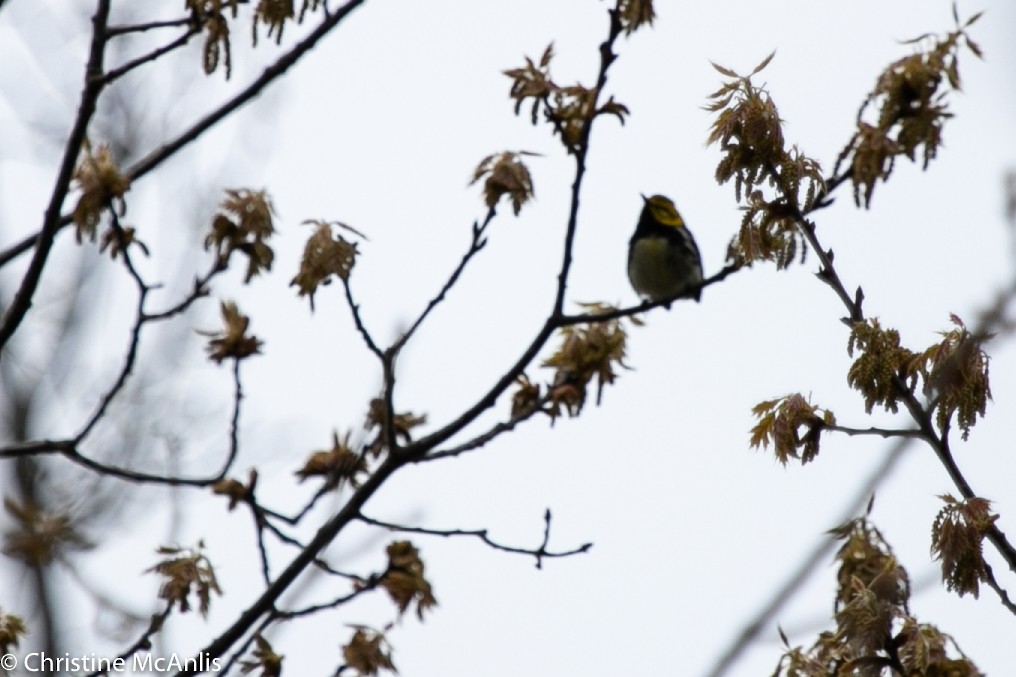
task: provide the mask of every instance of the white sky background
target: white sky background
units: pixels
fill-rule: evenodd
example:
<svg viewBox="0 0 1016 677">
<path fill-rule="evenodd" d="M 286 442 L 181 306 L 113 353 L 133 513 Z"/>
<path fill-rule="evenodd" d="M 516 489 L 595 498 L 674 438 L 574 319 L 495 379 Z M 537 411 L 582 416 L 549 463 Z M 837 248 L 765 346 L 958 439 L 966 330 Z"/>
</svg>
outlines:
<svg viewBox="0 0 1016 677">
<path fill-rule="evenodd" d="M 760 265 L 705 290 L 702 302 L 654 312 L 631 335 L 628 371 L 576 420 L 534 421 L 474 454 L 401 472 L 367 507 L 371 516 L 438 528 L 486 528 L 499 543 L 536 547 L 542 536 L 544 508 L 554 511 L 551 548 L 568 549 L 592 540 L 590 553 L 533 567 L 533 559 L 491 551 L 476 542 L 415 537 L 440 604 L 421 624 L 409 615 L 390 636 L 402 675 L 701 675 L 840 513 L 890 445 L 880 439 L 826 437 L 816 463 L 784 467 L 747 447 L 754 403 L 790 392 L 809 393 L 847 425 L 906 425 L 905 417 L 865 417 L 860 396 L 847 390 L 844 311 L 832 291 L 815 279 L 812 257 L 782 273 Z M 503 149 L 528 149 L 538 198 L 515 219 L 505 205 L 490 231 L 490 242 L 401 357 L 396 404 L 441 425 L 482 394 L 526 346 L 551 306 L 570 193 L 572 163 L 548 128 L 513 115 L 504 71 L 555 42 L 554 81 L 592 83 L 606 26 L 606 3 L 591 0 L 488 2 L 370 0 L 287 78 L 211 139 L 212 148 L 190 148 L 167 169 L 214 174 L 223 187 L 268 187 L 279 213 L 275 272 L 245 288 L 218 287 L 250 314 L 266 354 L 244 365 L 243 454 L 236 468 L 259 467 L 263 502 L 288 510 L 300 505 L 312 488 L 294 486 L 292 474 L 310 450 L 328 447 L 332 429 L 358 429 L 380 373 L 353 329 L 337 285 L 319 291 L 315 315 L 288 285 L 307 234 L 306 218 L 339 219 L 368 234 L 352 280 L 366 323 L 379 341 L 388 343 L 435 294 L 468 245 L 470 224 L 485 214 L 478 188 L 464 186 L 480 158 Z M 670 194 L 695 233 L 708 274 L 718 270 L 740 219 L 731 187 L 712 179 L 719 152 L 704 145 L 711 118 L 701 107 L 722 82 L 709 60 L 747 73 L 775 47 L 778 55 L 762 75 L 786 122 L 785 136 L 829 169 L 850 134 L 858 107 L 884 65 L 911 52 L 900 40 L 952 28 L 950 2 L 660 2 L 655 27 L 619 41 L 607 91 L 632 110 L 625 127 L 606 117 L 596 121 L 581 207 L 570 301 L 635 302 L 625 275 L 626 247 L 644 194 Z M 1004 0 L 960 4 L 960 17 L 988 10 L 971 31 L 987 58 L 960 55 L 964 92 L 953 97 L 944 146 L 927 173 L 902 160 L 888 185 L 878 185 L 870 212 L 853 207 L 848 185 L 833 207 L 817 214 L 818 231 L 848 288 L 863 285 L 866 313 L 900 330 L 905 344 L 919 350 L 933 342 L 953 311 L 971 324 L 1012 272 L 1012 240 L 1003 220 L 1003 172 L 1016 164 L 1013 30 L 1016 6 Z M 1008 675 L 1013 619 L 986 588 L 980 600 L 959 599 L 938 587 L 927 549 L 939 493 L 956 492 L 929 449 L 917 446 L 878 493 L 873 517 L 920 588 L 911 605 L 918 618 L 951 633 L 985 673 Z M 186 493 L 189 520 L 175 536 L 185 544 L 204 538 L 227 593 L 206 623 L 189 616 L 169 630 L 179 646 L 198 649 L 259 592 L 249 516 L 222 513 L 222 500 Z M 1003 514 L 1001 529 L 1013 537 L 1014 350 L 1010 344 L 991 349 L 994 401 L 985 420 L 954 451 L 971 484 Z M 269 638 L 286 659 L 286 674 L 327 674 L 353 623 L 382 624 L 392 616 L 386 599 L 277 629 Z M 15 159 L 0 161 L 3 245 L 36 227 L 50 170 L 14 141 Z M 244 83 L 277 49 L 269 44 L 250 52 L 244 25 L 234 44 L 234 79 L 226 88 L 217 73 L 188 97 L 164 102 L 170 131 L 182 129 L 220 92 Z M 829 623 L 835 568 L 825 565 L 778 621 L 796 643 L 809 644 Z M 151 563 L 149 552 L 166 539 L 168 515 L 156 510 L 144 529 L 126 536 L 115 557 L 125 583 Z M 187 200 L 154 176 L 144 179 L 131 214 L 149 245 L 161 241 L 155 216 Z M 0 14 L 0 54 L 29 68 L 45 61 L 18 39 L 18 23 L 39 18 L 29 1 L 11 0 Z M 382 565 L 383 541 L 358 532 L 340 538 L 330 552 L 340 567 L 366 572 Z M 770 674 L 781 652 L 773 626 L 730 675 Z M 0 74 L 0 120 L 7 138 L 29 105 L 11 100 L 12 87 L 25 87 L 12 70 Z M 194 381 L 228 394 L 228 370 L 204 369 L 194 337 Z M 192 452 L 195 473 L 218 447 L 212 435 Z M 303 593 L 300 606 L 337 595 L 318 585 Z M 196 50 L 174 63 L 201 80 Z M 191 324 L 214 327 L 217 311 L 210 302 Z M 0 608 L 17 611 L 18 598 L 3 585 Z M 107 573 L 113 557 L 95 556 L 94 578 Z M 73 102 L 81 78 L 74 73 L 61 97 Z M 138 595 L 153 593 L 154 578 L 138 576 Z M 994 570 L 1012 594 L 1016 586 L 999 561 Z M 229 406 L 219 400 L 218 412 L 223 437 Z M 68 622 L 90 633 L 89 615 Z M 507 400 L 486 421 L 507 413 Z"/>
</svg>

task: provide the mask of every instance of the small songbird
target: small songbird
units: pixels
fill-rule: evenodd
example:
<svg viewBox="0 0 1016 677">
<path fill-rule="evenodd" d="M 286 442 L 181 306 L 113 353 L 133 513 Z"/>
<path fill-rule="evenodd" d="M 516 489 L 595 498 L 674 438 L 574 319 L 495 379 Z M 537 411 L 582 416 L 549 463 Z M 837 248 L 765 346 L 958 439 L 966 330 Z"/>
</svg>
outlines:
<svg viewBox="0 0 1016 677">
<path fill-rule="evenodd" d="M 700 253 L 693 237 L 671 199 L 658 194 L 648 198 L 643 195 L 644 205 L 634 233 L 630 240 L 628 258 L 628 275 L 633 288 L 641 296 L 653 302 L 680 297 L 688 290 L 701 282 L 703 277 Z M 689 296 L 699 302 L 702 290 L 697 288 Z"/>
</svg>

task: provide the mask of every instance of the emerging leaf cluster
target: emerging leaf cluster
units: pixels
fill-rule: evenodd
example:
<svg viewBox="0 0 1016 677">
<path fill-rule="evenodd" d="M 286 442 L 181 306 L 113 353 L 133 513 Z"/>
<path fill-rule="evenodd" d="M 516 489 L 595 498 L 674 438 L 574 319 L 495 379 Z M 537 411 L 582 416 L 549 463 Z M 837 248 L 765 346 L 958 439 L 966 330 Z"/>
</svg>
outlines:
<svg viewBox="0 0 1016 677">
<path fill-rule="evenodd" d="M 981 57 L 980 47 L 965 32 L 982 14 L 976 14 L 961 25 L 954 6 L 955 30 L 942 37 L 923 35 L 907 42 L 923 46 L 918 52 L 892 63 L 882 73 L 858 114 L 856 132 L 838 159 L 836 172 L 845 161 L 849 166 L 855 202 L 859 206 L 869 207 L 877 180 L 885 181 L 892 171 L 896 157 L 903 155 L 915 163 L 920 149 L 925 170 L 935 156 L 942 141 L 943 124 L 951 115 L 946 101 L 949 90 L 960 90 L 958 55 L 964 45 L 975 55 Z M 873 109 L 873 119 L 865 120 L 866 113 Z"/>
<path fill-rule="evenodd" d="M 622 123 L 629 112 L 627 107 L 611 98 L 600 106 L 595 105 L 600 90 L 579 85 L 561 86 L 553 82 L 550 75 L 550 65 L 553 55 L 552 43 L 545 50 L 537 64 L 527 57 L 525 67 L 503 71 L 505 75 L 513 80 L 509 96 L 516 100 L 515 113 L 519 114 L 527 100 L 531 100 L 531 118 L 533 125 L 537 124 L 541 109 L 546 120 L 551 123 L 569 152 L 574 154 L 581 147 L 589 124 L 594 117 L 603 114 L 615 115 Z M 648 4 L 648 13 L 652 13 L 651 3 L 647 3 L 643 0 L 630 0 L 628 12 L 643 13 Z M 638 26 L 636 22 L 628 24 L 629 32 Z"/>
<path fill-rule="evenodd" d="M 196 549 L 163 546 L 156 550 L 158 554 L 172 556 L 161 561 L 145 571 L 156 573 L 164 578 L 158 594 L 160 599 L 167 600 L 171 605 L 175 603 L 184 614 L 191 609 L 190 596 L 192 592 L 197 593 L 199 613 L 206 617 L 210 604 L 211 592 L 222 594 L 211 563 L 202 551 L 204 545 L 199 543 Z"/>
<path fill-rule="evenodd" d="M 897 412 L 899 399 L 903 394 L 898 387 L 902 380 L 910 377 L 910 391 L 916 387 L 915 360 L 917 355 L 901 345 L 899 333 L 894 329 L 883 329 L 877 319 L 869 319 L 852 325 L 847 350 L 852 357 L 856 349 L 860 354 L 850 368 L 847 375 L 848 384 L 864 396 L 866 412 L 870 414 L 875 404 L 883 406 L 887 411 Z"/>
<path fill-rule="evenodd" d="M 331 449 L 315 451 L 309 456 L 304 466 L 295 473 L 302 481 L 310 477 L 322 477 L 325 481 L 325 488 L 330 491 L 339 487 L 342 481 L 348 480 L 350 484 L 354 488 L 359 486 L 359 475 L 368 473 L 368 469 L 365 458 L 353 450 L 350 445 L 350 435 L 349 431 L 341 440 L 337 432 L 333 432 L 333 444 Z"/>
<path fill-rule="evenodd" d="M 226 79 L 231 76 L 231 55 L 230 22 L 237 19 L 239 7 L 250 3 L 245 0 L 186 0 L 186 8 L 190 10 L 194 28 L 203 30 L 206 35 L 202 53 L 203 68 L 206 74 L 214 73 L 221 60 L 224 65 Z M 296 17 L 297 23 L 302 23 L 308 11 L 315 11 L 324 5 L 324 0 L 304 0 L 298 17 L 292 0 L 259 0 L 253 12 L 251 29 L 253 46 L 257 46 L 259 36 L 258 23 L 268 25 L 268 38 L 275 37 L 276 44 L 280 45 L 285 25 Z"/>
<path fill-rule="evenodd" d="M 306 243 L 298 274 L 290 281 L 290 286 L 298 286 L 300 296 L 308 295 L 312 311 L 314 307 L 314 296 L 319 286 L 330 285 L 333 275 L 344 281 L 348 279 L 354 265 L 358 251 L 356 243 L 352 242 L 333 232 L 333 225 L 349 230 L 356 233 L 353 229 L 338 222 L 311 221 L 306 222 L 315 225 L 315 231 Z"/>
<path fill-rule="evenodd" d="M 367 451 L 375 458 L 379 457 L 388 447 L 386 440 L 388 425 L 385 402 L 380 398 L 373 398 L 370 403 L 364 426 L 367 431 L 376 433 L 374 438 L 367 446 Z M 400 441 L 411 442 L 413 429 L 426 423 L 426 414 L 417 415 L 411 412 L 395 413 L 391 425 L 391 431 L 395 438 L 392 442 Z"/>
<path fill-rule="evenodd" d="M 343 647 L 343 657 L 346 665 L 362 677 L 371 677 L 377 675 L 382 670 L 397 672 L 391 657 L 391 649 L 383 633 L 370 628 L 360 626 L 355 629 L 354 634 L 349 643 Z"/>
<path fill-rule="evenodd" d="M 988 364 L 990 360 L 980 345 L 991 336 L 976 336 L 970 333 L 956 314 L 949 317 L 956 328 L 942 333 L 943 341 L 930 347 L 919 356 L 924 361 L 920 368 L 925 375 L 924 394 L 935 399 L 937 425 L 944 432 L 954 412 L 964 440 L 968 437 L 970 429 L 976 421 L 977 416 L 984 416 L 987 403 L 991 396 Z"/>
<path fill-rule="evenodd" d="M 984 537 L 993 528 L 998 516 L 990 511 L 990 501 L 978 497 L 960 501 L 949 495 L 939 496 L 945 504 L 937 515 L 932 527 L 932 552 L 935 558 L 941 561 L 943 579 L 948 590 L 954 590 L 961 596 L 970 593 L 976 598 L 979 593 L 979 582 L 987 580 L 988 574 L 982 547 Z"/>
<path fill-rule="evenodd" d="M 108 248 L 111 259 L 116 260 L 118 256 L 126 256 L 127 249 L 132 245 L 137 245 L 144 255 L 148 256 L 150 252 L 147 246 L 140 240 L 137 237 L 135 228 L 130 226 L 124 227 L 119 227 L 114 224 L 104 232 L 101 240 L 99 249 L 100 253 L 105 252 Z"/>
<path fill-rule="evenodd" d="M 653 5 L 653 0 L 620 0 L 618 3 L 618 15 L 626 35 L 629 35 L 643 26 L 647 25 L 651 26 L 655 18 L 655 13 Z"/>
<path fill-rule="evenodd" d="M 408 541 L 394 541 L 387 547 L 388 565 L 381 584 L 402 614 L 415 602 L 417 616 L 422 622 L 424 612 L 437 605 L 437 601 L 433 594 L 431 585 L 424 576 L 425 567 L 417 549 Z"/>
<path fill-rule="evenodd" d="M 78 550 L 87 550 L 94 546 L 76 529 L 71 517 L 66 514 L 45 511 L 33 505 L 21 505 L 11 499 L 4 498 L 5 511 L 13 518 L 13 524 L 5 531 L 3 551 L 6 555 L 22 560 L 27 566 L 38 567 L 48 565 L 67 551 Z"/>
<path fill-rule="evenodd" d="M 555 369 L 549 396 L 549 405 L 546 411 L 554 420 L 565 411 L 573 417 L 580 413 L 587 397 L 588 387 L 595 377 L 597 384 L 597 403 L 599 403 L 604 386 L 613 383 L 617 376 L 616 368 L 627 368 L 623 361 L 626 353 L 627 333 L 620 319 L 612 319 L 607 321 L 565 326 L 560 331 L 562 341 L 556 351 L 544 361 L 543 366 Z M 615 309 L 608 304 L 581 304 L 589 313 L 606 313 Z M 526 399 L 516 393 L 517 400 L 513 398 L 513 406 L 517 406 Z"/>
<path fill-rule="evenodd" d="M 260 670 L 259 677 L 281 677 L 284 656 L 275 653 L 271 644 L 259 633 L 254 636 L 255 646 L 253 653 L 253 660 L 240 660 L 241 674 L 248 674 L 256 670 Z"/>
<path fill-rule="evenodd" d="M 222 495 L 229 498 L 228 510 L 231 511 L 240 503 L 249 501 L 253 499 L 258 477 L 257 469 L 251 468 L 249 472 L 248 484 L 245 484 L 234 478 L 225 478 L 214 483 L 211 487 L 213 493 L 217 495 Z"/>
<path fill-rule="evenodd" d="M 107 208 L 116 209 L 117 214 L 122 216 L 127 208 L 123 197 L 130 187 L 130 182 L 120 171 L 113 159 L 109 146 L 103 143 L 93 153 L 90 142 L 85 141 L 83 156 L 74 173 L 76 188 L 82 192 L 71 216 L 76 227 L 76 237 L 79 244 L 86 236 L 94 242 L 103 210 Z"/>
<path fill-rule="evenodd" d="M 259 0 L 252 25 L 253 43 L 256 47 L 258 39 L 258 22 L 268 25 L 268 38 L 275 36 L 276 44 L 281 44 L 283 31 L 287 22 L 292 21 L 296 14 L 293 0 Z M 302 6 L 297 19 L 297 23 L 302 23 L 308 11 L 316 11 L 319 6 L 324 6 L 324 0 L 303 0 Z"/>
<path fill-rule="evenodd" d="M 240 0 L 186 0 L 186 6 L 191 12 L 194 25 L 204 30 L 206 38 L 202 53 L 202 61 L 204 72 L 209 75 L 216 70 L 221 58 L 225 67 L 225 75 L 228 80 L 231 74 L 231 49 L 229 21 L 223 11 L 225 7 L 229 8 L 231 19 L 236 19 Z"/>
<path fill-rule="evenodd" d="M 275 254 L 266 241 L 275 233 L 273 222 L 274 209 L 266 192 L 243 189 L 229 189 L 220 205 L 204 244 L 206 250 L 214 246 L 221 267 L 226 268 L 233 253 L 238 252 L 247 257 L 248 262 L 244 282 L 248 284 L 253 277 L 271 269 Z"/>
<path fill-rule="evenodd" d="M 821 432 L 825 426 L 835 425 L 835 417 L 832 412 L 810 403 L 801 394 L 793 394 L 759 403 L 751 411 L 759 419 L 751 432 L 751 448 L 768 448 L 772 443 L 777 458 L 784 466 L 791 458 L 800 460 L 803 466 L 818 455 Z"/>
<path fill-rule="evenodd" d="M 21 637 L 25 636 L 27 632 L 23 619 L 17 615 L 4 613 L 0 608 L 0 654 L 5 654 L 10 653 L 12 649 L 17 648 Z"/>
<path fill-rule="evenodd" d="M 535 196 L 531 174 L 528 168 L 520 159 L 523 155 L 537 155 L 526 151 L 513 152 L 505 150 L 504 152 L 487 156 L 480 163 L 475 170 L 470 185 L 485 177 L 483 193 L 485 202 L 489 209 L 493 209 L 502 196 L 508 196 L 512 204 L 513 212 L 517 217 L 524 204 Z"/>
<path fill-rule="evenodd" d="M 734 179 L 736 197 L 740 201 L 744 197 L 746 205 L 740 231 L 731 244 L 728 259 L 746 264 L 759 260 L 774 261 L 780 269 L 786 268 L 800 250 L 803 259 L 806 244 L 798 229 L 800 217 L 813 207 L 817 197 L 825 188 L 819 163 L 804 155 L 795 147 L 787 149 L 777 108 L 767 91 L 752 82 L 752 78 L 771 63 L 773 52 L 745 77 L 728 68 L 713 63 L 716 70 L 730 80 L 711 95 L 707 110 L 717 113 L 708 140 L 708 144 L 718 144 L 723 155 L 716 169 L 716 178 L 720 185 Z M 764 186 L 777 189 L 776 197 L 766 197 Z"/>
<path fill-rule="evenodd" d="M 980 345 L 991 336 L 973 336 L 957 316 L 951 314 L 950 319 L 955 326 L 953 330 L 942 332 L 943 340 L 920 353 L 916 353 L 900 345 L 900 337 L 896 330 L 882 328 L 876 318 L 853 324 L 847 351 L 852 357 L 856 349 L 861 353 L 848 371 L 848 383 L 864 395 L 868 413 L 877 404 L 895 413 L 905 388 L 914 393 L 919 380 L 923 382 L 923 393 L 931 399 L 931 405 L 936 411 L 936 423 L 942 432 L 946 431 L 954 415 L 965 440 L 978 416 L 984 417 L 987 401 L 991 398 L 988 357 Z"/>
<path fill-rule="evenodd" d="M 534 411 L 540 404 L 542 398 L 540 385 L 531 381 L 526 374 L 522 374 L 516 379 L 517 390 L 512 394 L 511 413 L 512 418 L 519 418 L 527 415 Z"/>
<path fill-rule="evenodd" d="M 250 323 L 250 318 L 240 312 L 236 304 L 231 301 L 222 301 L 220 307 L 224 328 L 219 331 L 206 331 L 198 330 L 200 334 L 211 337 L 206 348 L 210 358 L 218 364 L 229 357 L 238 360 L 244 359 L 260 352 L 262 341 L 255 336 L 246 334 Z"/>
<path fill-rule="evenodd" d="M 950 658 L 947 651 L 951 638 L 932 625 L 921 623 L 908 610 L 910 591 L 909 575 L 897 560 L 881 534 L 862 517 L 836 529 L 832 533 L 843 543 L 836 556 L 839 566 L 837 577 L 838 588 L 835 609 L 836 630 L 822 632 L 812 647 L 788 647 L 773 673 L 773 677 L 889 677 L 893 675 L 909 675 L 973 677 L 981 674 L 965 656 Z"/>
<path fill-rule="evenodd" d="M 255 13 L 255 17 L 252 27 L 253 43 L 257 45 L 258 35 L 257 29 L 259 21 L 267 25 L 269 39 L 274 33 L 277 45 L 281 43 L 284 26 L 287 21 L 292 20 L 295 15 L 293 0 L 259 0 Z"/>
</svg>

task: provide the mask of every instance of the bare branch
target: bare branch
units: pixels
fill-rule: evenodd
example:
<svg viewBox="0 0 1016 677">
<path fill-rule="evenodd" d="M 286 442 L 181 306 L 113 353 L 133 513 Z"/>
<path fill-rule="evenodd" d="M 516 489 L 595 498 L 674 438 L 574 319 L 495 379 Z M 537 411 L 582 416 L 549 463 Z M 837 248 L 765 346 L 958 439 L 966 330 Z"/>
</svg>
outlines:
<svg viewBox="0 0 1016 677">
<path fill-rule="evenodd" d="M 567 557 L 587 552 L 592 547 L 592 543 L 587 543 L 568 551 L 553 552 L 546 550 L 549 544 L 551 517 L 551 511 L 547 509 L 544 515 L 545 528 L 542 543 L 537 549 L 503 545 L 489 538 L 487 529 L 471 530 L 463 530 L 459 529 L 443 530 L 409 526 L 387 522 L 368 517 L 361 513 L 358 517 L 359 521 L 391 531 L 406 533 L 413 533 L 444 537 L 452 537 L 463 536 L 477 538 L 493 549 L 514 554 L 522 554 L 536 557 L 536 568 L 542 568 L 542 559 L 547 558 L 556 558 Z"/>
<path fill-rule="evenodd" d="M 541 400 L 525 413 L 514 417 L 506 421 L 498 422 L 486 431 L 465 442 L 450 448 L 434 451 L 421 458 L 417 459 L 417 463 L 428 462 L 447 458 L 456 457 L 464 453 L 480 449 L 504 433 L 511 431 L 521 423 L 529 419 L 537 413 L 543 412 L 543 407 L 550 399 L 550 395 L 545 395 Z"/>
<path fill-rule="evenodd" d="M 586 168 L 586 159 L 594 116 L 586 120 L 581 131 L 578 146 L 574 154 L 576 165 L 575 176 L 572 186 L 571 202 L 560 271 L 558 277 L 558 284 L 552 316 L 562 316 L 569 274 L 573 258 L 573 248 L 578 222 L 579 196 Z M 607 82 L 607 73 L 616 56 L 612 47 L 623 30 L 618 9 L 612 9 L 608 11 L 610 23 L 607 39 L 600 45 L 601 61 L 591 105 L 591 110 L 596 110 L 598 101 Z"/>
<path fill-rule="evenodd" d="M 177 38 L 163 46 L 130 61 L 115 69 L 108 71 L 102 78 L 102 84 L 108 85 L 124 75 L 141 66 L 154 61 L 165 54 L 186 45 L 190 39 L 201 32 L 200 27 L 192 26 Z"/>
<path fill-rule="evenodd" d="M 365 0 L 348 0 L 344 5 L 326 16 L 322 23 L 302 40 L 263 71 L 262 74 L 236 95 L 202 118 L 174 139 L 154 150 L 129 168 L 126 172 L 126 176 L 133 181 L 140 178 L 154 169 L 185 146 L 196 140 L 206 131 L 259 95 L 262 90 L 285 73 L 313 48 L 324 37 L 337 26 L 355 9 L 365 2 Z"/>
<path fill-rule="evenodd" d="M 496 213 L 495 209 L 491 207 L 482 223 L 473 223 L 471 244 L 469 248 L 440 291 L 428 304 L 426 308 L 417 319 L 403 334 L 390 349 L 393 354 L 398 352 L 408 341 L 434 308 L 442 302 L 447 294 L 457 281 L 469 261 L 485 247 L 487 241 L 483 236 Z"/>
<path fill-rule="evenodd" d="M 697 291 L 722 281 L 731 275 L 741 270 L 743 266 L 736 264 L 730 264 L 708 278 L 684 291 L 678 296 L 665 298 L 652 302 L 648 300 L 638 305 L 615 309 L 608 312 L 596 313 L 584 313 L 572 315 L 561 315 L 556 318 L 556 326 L 560 327 L 606 321 L 626 317 L 631 317 L 655 308 L 668 306 L 676 300 L 693 294 Z"/>
<path fill-rule="evenodd" d="M 363 322 L 362 318 L 359 311 L 360 308 L 353 298 L 348 278 L 342 280 L 347 304 L 353 317 L 354 323 L 357 330 L 361 335 L 368 349 L 383 361 L 385 357 Z"/>
<path fill-rule="evenodd" d="M 0 252 L 0 267 L 1 267 L 33 248 L 36 244 L 38 240 L 38 232 L 24 238 L 7 249 Z M 70 218 L 66 216 L 66 220 L 61 219 L 59 228 L 70 223 Z"/>
<path fill-rule="evenodd" d="M 1016 604 L 1010 598 L 1006 590 L 1002 588 L 994 576 L 992 568 L 989 564 L 984 563 L 986 576 L 985 581 L 987 585 L 993 589 L 999 597 L 1002 605 L 1016 616 Z"/>
<path fill-rule="evenodd" d="M 84 86 L 77 110 L 77 114 L 65 144 L 63 156 L 44 216 L 43 224 L 36 239 L 35 253 L 10 306 L 5 313 L 0 324 L 0 350 L 4 347 L 17 330 L 31 306 L 34 295 L 42 276 L 56 234 L 60 227 L 60 210 L 68 192 L 79 153 L 86 137 L 88 125 L 96 110 L 97 102 L 104 85 L 101 79 L 106 42 L 105 34 L 112 0 L 98 0 L 95 14 L 92 20 L 93 30 L 89 55 L 85 71 Z"/>
<path fill-rule="evenodd" d="M 134 24 L 108 27 L 106 31 L 106 37 L 111 38 L 130 33 L 144 32 L 155 29 L 186 26 L 192 23 L 193 19 L 190 17 L 184 17 L 173 20 L 155 21 L 139 24 Z"/>
<path fill-rule="evenodd" d="M 351 592 L 337 597 L 331 601 L 289 611 L 279 611 L 275 613 L 279 619 L 286 620 L 311 615 L 322 611 L 336 608 L 345 604 L 365 593 L 375 589 L 383 582 L 388 572 L 377 575 L 371 576 Z"/>
<path fill-rule="evenodd" d="M 828 424 L 822 423 L 820 428 L 839 432 L 851 436 L 875 435 L 885 438 L 898 437 L 922 439 L 926 439 L 924 432 L 917 429 L 887 429 L 875 427 L 871 427 L 864 429 L 853 428 L 834 424 Z"/>
</svg>

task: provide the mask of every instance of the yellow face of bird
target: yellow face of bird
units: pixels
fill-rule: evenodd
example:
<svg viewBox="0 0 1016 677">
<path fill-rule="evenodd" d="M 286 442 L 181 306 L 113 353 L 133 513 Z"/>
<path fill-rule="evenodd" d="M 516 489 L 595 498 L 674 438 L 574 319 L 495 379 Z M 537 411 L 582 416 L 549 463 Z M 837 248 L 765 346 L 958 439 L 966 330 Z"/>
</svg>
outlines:
<svg viewBox="0 0 1016 677">
<path fill-rule="evenodd" d="M 648 198 L 643 197 L 646 203 L 646 207 L 651 213 L 655 221 L 662 225 L 677 228 L 684 227 L 684 222 L 672 200 L 662 195 L 655 195 Z"/>
</svg>

